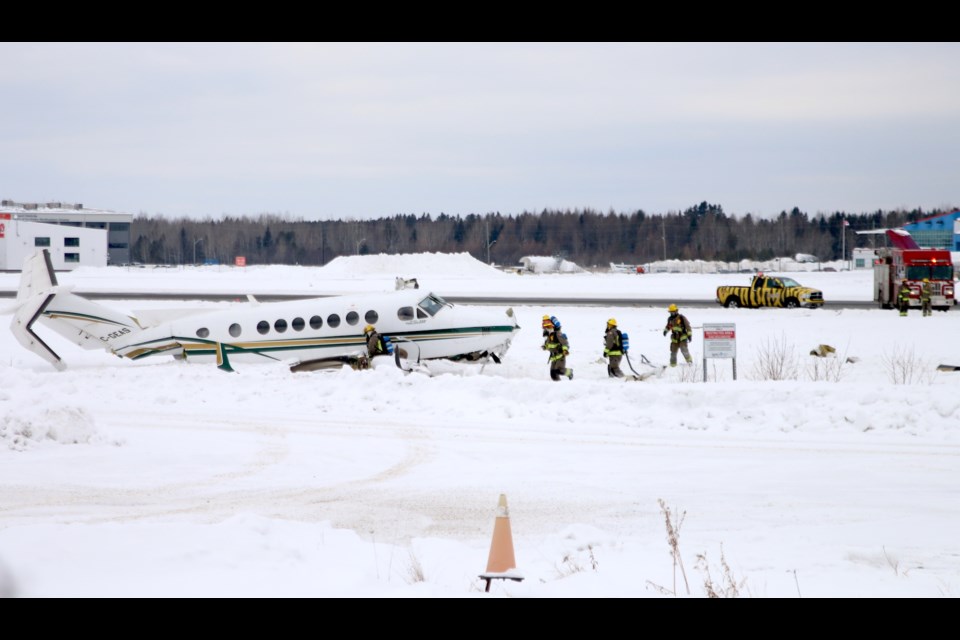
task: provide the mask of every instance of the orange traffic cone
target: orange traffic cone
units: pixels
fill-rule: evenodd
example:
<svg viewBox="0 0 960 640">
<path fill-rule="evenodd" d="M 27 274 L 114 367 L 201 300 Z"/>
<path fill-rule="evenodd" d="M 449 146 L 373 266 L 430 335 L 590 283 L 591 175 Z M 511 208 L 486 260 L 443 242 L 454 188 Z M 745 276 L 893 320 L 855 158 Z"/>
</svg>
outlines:
<svg viewBox="0 0 960 640">
<path fill-rule="evenodd" d="M 523 577 L 515 571 L 516 565 L 507 503 L 505 494 L 500 494 L 492 539 L 490 548 L 486 572 L 479 576 L 486 581 L 485 591 L 489 593 L 491 581 L 495 579 L 508 579 L 516 581 L 522 581 Z"/>
</svg>

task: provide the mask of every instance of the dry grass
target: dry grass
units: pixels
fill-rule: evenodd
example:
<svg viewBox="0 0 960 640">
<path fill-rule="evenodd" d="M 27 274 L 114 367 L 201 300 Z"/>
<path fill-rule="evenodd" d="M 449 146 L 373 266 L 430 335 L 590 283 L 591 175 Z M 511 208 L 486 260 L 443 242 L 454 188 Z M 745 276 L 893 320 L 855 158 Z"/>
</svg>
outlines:
<svg viewBox="0 0 960 640">
<path fill-rule="evenodd" d="M 797 591 L 797 595 L 802 598 L 802 595 L 800 590 L 798 577 L 795 569 L 791 570 L 793 574 Z"/>
<path fill-rule="evenodd" d="M 697 555 L 696 568 L 704 574 L 704 586 L 707 596 L 711 598 L 731 598 L 739 596 L 745 585 L 747 579 L 737 580 L 734 576 L 732 570 L 727 562 L 721 544 L 720 557 L 720 583 L 715 582 L 712 575 L 706 552 Z"/>
<path fill-rule="evenodd" d="M 891 557 L 886 550 L 885 547 L 882 547 L 883 553 L 886 560 L 888 564 L 894 572 L 895 576 L 901 576 L 900 565 L 899 560 Z"/>
<path fill-rule="evenodd" d="M 677 595 L 677 569 L 679 568 L 686 590 L 686 594 L 690 596 L 690 589 L 679 548 L 679 534 L 685 515 L 685 511 L 677 515 L 668 507 L 663 499 L 657 499 L 664 516 L 668 543 L 670 549 L 673 565 L 673 587 L 672 591 L 648 581 L 648 583 L 663 594 Z"/>
<path fill-rule="evenodd" d="M 690 365 L 684 364 L 678 365 L 679 372 L 678 375 L 678 380 L 681 382 L 701 382 L 703 378 L 703 371 L 698 361 L 695 358 Z"/>
<path fill-rule="evenodd" d="M 672 589 L 647 580 L 648 585 L 664 595 L 677 596 L 677 577 L 678 571 L 683 580 L 686 595 L 690 596 L 690 588 L 680 552 L 679 543 L 680 529 L 687 513 L 682 512 L 678 514 L 668 507 L 663 499 L 657 499 L 664 518 L 667 534 L 667 539 L 673 564 L 673 584 Z M 705 594 L 711 598 L 730 598 L 740 596 L 746 584 L 746 578 L 737 580 L 727 561 L 721 544 L 720 552 L 719 583 L 714 577 L 705 552 L 696 556 L 695 569 L 703 573 Z"/>
<path fill-rule="evenodd" d="M 583 559 L 570 553 L 566 553 L 562 558 L 560 564 L 555 566 L 555 570 L 559 578 L 563 578 L 586 570 Z M 590 568 L 592 571 L 597 571 L 599 566 L 592 545 L 587 545 L 585 549 Z M 584 549 L 579 549 L 582 553 Z"/>
<path fill-rule="evenodd" d="M 409 584 L 420 583 L 425 582 L 426 578 L 422 565 L 412 550 L 409 553 L 409 564 L 406 570 L 405 580 Z"/>
<path fill-rule="evenodd" d="M 892 383 L 904 385 L 916 383 L 932 384 L 935 371 L 923 359 L 916 355 L 913 347 L 903 347 L 899 345 L 894 345 L 891 351 L 883 355 L 881 360 Z"/>
<path fill-rule="evenodd" d="M 794 346 L 786 341 L 785 335 L 781 334 L 780 339 L 768 339 L 759 346 L 751 377 L 756 380 L 796 380 L 798 376 L 798 361 Z"/>
</svg>

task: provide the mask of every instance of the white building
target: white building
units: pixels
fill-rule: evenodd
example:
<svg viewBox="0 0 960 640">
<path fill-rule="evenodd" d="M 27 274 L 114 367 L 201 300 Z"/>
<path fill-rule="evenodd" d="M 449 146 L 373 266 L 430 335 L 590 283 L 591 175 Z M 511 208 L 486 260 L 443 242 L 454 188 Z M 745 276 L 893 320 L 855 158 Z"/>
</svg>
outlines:
<svg viewBox="0 0 960 640">
<path fill-rule="evenodd" d="M 869 248 L 854 248 L 852 251 L 852 270 L 873 269 L 874 262 L 877 258 L 877 255 L 873 249 Z"/>
<path fill-rule="evenodd" d="M 19 203 L 4 199 L 0 204 L 0 270 L 20 270 L 24 258 L 38 248 L 49 248 L 55 270 L 69 270 L 81 266 L 103 266 L 109 264 L 125 264 L 130 262 L 130 244 L 132 215 L 103 210 L 86 209 L 80 204 L 48 203 Z"/>
<path fill-rule="evenodd" d="M 107 230 L 81 228 L 52 224 L 29 222 L 10 217 L 10 214 L 0 213 L 0 270 L 15 271 L 22 269 L 24 260 L 38 250 L 44 248 L 49 249 L 54 270 L 71 270 L 81 266 L 107 266 Z"/>
</svg>

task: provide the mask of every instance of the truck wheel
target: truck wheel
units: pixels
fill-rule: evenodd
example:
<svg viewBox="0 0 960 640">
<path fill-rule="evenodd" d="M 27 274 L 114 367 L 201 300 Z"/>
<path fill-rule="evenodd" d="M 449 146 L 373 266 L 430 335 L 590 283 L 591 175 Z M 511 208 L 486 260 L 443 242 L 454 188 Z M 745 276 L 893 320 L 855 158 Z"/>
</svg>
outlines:
<svg viewBox="0 0 960 640">
<path fill-rule="evenodd" d="M 797 308 L 799 307 L 799 303 L 796 299 L 792 298 L 789 298 L 785 303 L 785 307 L 789 309 Z"/>
<path fill-rule="evenodd" d="M 737 297 L 730 297 L 726 302 L 724 306 L 728 308 L 740 308 L 740 302 Z"/>
</svg>

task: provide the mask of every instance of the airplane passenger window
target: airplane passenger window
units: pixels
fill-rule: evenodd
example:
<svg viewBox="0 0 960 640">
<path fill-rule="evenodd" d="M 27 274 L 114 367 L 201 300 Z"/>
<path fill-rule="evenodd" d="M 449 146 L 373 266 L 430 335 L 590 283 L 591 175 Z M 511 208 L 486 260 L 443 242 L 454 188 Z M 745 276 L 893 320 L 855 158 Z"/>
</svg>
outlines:
<svg viewBox="0 0 960 640">
<path fill-rule="evenodd" d="M 359 314 L 354 311 L 350 311 L 346 316 L 346 322 L 350 325 L 356 325 L 359 321 Z"/>
<path fill-rule="evenodd" d="M 335 314 L 330 314 L 327 319 L 327 325 L 332 328 L 338 327 L 340 323 L 340 319 L 339 315 Z"/>
<path fill-rule="evenodd" d="M 287 327 L 287 322 L 283 319 L 277 319 L 274 324 L 274 328 L 278 333 L 282 333 L 286 331 Z"/>
<path fill-rule="evenodd" d="M 312 316 L 310 320 L 310 327 L 315 330 L 320 329 L 323 324 L 322 318 L 319 316 Z"/>
<path fill-rule="evenodd" d="M 365 321 L 369 324 L 376 324 L 379 318 L 378 313 L 373 310 L 368 310 L 365 315 Z"/>
<path fill-rule="evenodd" d="M 409 321 L 414 319 L 414 312 L 412 307 L 403 307 L 398 310 L 397 314 L 399 319 L 405 321 Z"/>
<path fill-rule="evenodd" d="M 303 318 L 297 317 L 292 321 L 291 326 L 295 331 L 302 331 L 305 327 L 305 322 Z"/>
<path fill-rule="evenodd" d="M 238 323 L 234 323 L 230 325 L 228 330 L 230 335 L 233 337 L 239 337 L 241 334 L 241 327 Z"/>
<path fill-rule="evenodd" d="M 268 333 L 270 328 L 270 324 L 266 321 L 260 321 L 257 326 L 257 330 L 259 333 L 264 335 Z"/>
<path fill-rule="evenodd" d="M 210 333 L 208 328 L 201 328 L 196 331 L 196 335 L 201 338 L 206 338 L 208 337 Z"/>
</svg>

